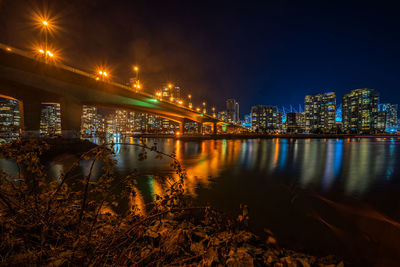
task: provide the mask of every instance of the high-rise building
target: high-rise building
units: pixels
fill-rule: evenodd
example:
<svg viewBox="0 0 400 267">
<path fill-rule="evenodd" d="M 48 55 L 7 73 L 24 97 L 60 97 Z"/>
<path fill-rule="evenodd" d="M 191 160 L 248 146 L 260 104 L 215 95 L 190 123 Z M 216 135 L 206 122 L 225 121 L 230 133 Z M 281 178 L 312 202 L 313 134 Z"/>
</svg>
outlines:
<svg viewBox="0 0 400 267">
<path fill-rule="evenodd" d="M 40 134 L 44 136 L 50 136 L 61 135 L 61 119 L 60 104 L 58 103 L 42 103 L 41 113 L 40 130 Z"/>
<path fill-rule="evenodd" d="M 161 91 L 161 98 L 168 101 L 176 103 L 180 101 L 181 99 L 181 89 L 179 86 L 175 86 L 171 84 L 167 84 L 169 85 L 164 86 Z"/>
<path fill-rule="evenodd" d="M 370 134 L 375 132 L 377 125 L 378 109 L 379 95 L 374 89 L 362 88 L 360 89 L 356 89 L 347 94 L 343 97 L 342 106 L 342 118 L 343 128 L 344 132 L 349 133 L 353 133 Z"/>
<path fill-rule="evenodd" d="M 305 114 L 302 112 L 290 112 L 286 114 L 286 122 L 287 132 L 290 133 L 303 133 L 305 129 Z"/>
<path fill-rule="evenodd" d="M 385 124 L 385 131 L 388 132 L 396 132 L 398 127 L 398 115 L 397 117 L 398 105 L 396 104 L 392 104 L 386 103 L 384 104 L 379 104 L 379 112 L 385 112 L 386 117 Z"/>
<path fill-rule="evenodd" d="M 252 119 L 251 128 L 253 131 L 260 132 L 274 133 L 279 131 L 279 119 L 277 113 L 277 108 L 274 106 L 259 105 L 257 106 L 253 106 L 251 109 L 251 117 Z"/>
<path fill-rule="evenodd" d="M 226 102 L 227 121 L 231 123 L 235 123 L 239 122 L 239 103 L 234 99 L 228 99 Z"/>
<path fill-rule="evenodd" d="M 305 127 L 307 132 L 312 133 L 329 133 L 335 130 L 335 115 L 336 97 L 335 92 L 329 92 L 327 93 L 323 93 L 311 95 L 306 95 L 305 100 Z"/>
<path fill-rule="evenodd" d="M 381 133 L 385 132 L 386 126 L 387 115 L 386 111 L 378 111 L 376 123 L 375 131 Z"/>
<path fill-rule="evenodd" d="M 4 137 L 9 137 L 13 138 L 19 136 L 20 124 L 20 116 L 19 105 L 18 101 L 10 99 L 2 98 L 0 98 L 0 135 Z"/>
<path fill-rule="evenodd" d="M 81 130 L 82 134 L 92 135 L 93 134 L 104 131 L 103 121 L 104 121 L 103 117 L 98 112 L 96 107 L 92 106 L 88 106 L 84 105 L 82 108 L 81 126 Z"/>
<path fill-rule="evenodd" d="M 222 121 L 227 122 L 228 122 L 228 118 L 227 113 L 226 111 L 221 111 L 217 113 L 217 118 Z"/>
</svg>

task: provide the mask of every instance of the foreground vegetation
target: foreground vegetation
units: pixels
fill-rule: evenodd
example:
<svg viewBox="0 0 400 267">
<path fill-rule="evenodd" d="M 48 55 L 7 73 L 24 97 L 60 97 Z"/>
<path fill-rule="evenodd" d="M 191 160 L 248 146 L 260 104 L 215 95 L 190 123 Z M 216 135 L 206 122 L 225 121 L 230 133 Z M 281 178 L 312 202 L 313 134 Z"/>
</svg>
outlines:
<svg viewBox="0 0 400 267">
<path fill-rule="evenodd" d="M 266 240 L 262 240 L 247 230 L 247 207 L 243 205 L 241 214 L 235 219 L 227 217 L 209 207 L 193 206 L 184 194 L 185 171 L 173 155 L 168 155 L 158 151 L 155 145 L 150 147 L 144 144 L 137 144 L 143 149 L 139 156 L 142 161 L 149 155 L 146 151 L 153 151 L 158 158 L 169 157 L 176 175 L 162 178 L 164 183 L 169 185 L 162 196 L 157 196 L 155 201 L 144 206 L 137 202 L 136 174 L 132 173 L 122 179 L 116 179 L 113 170 L 116 163 L 112 156 L 112 147 L 106 145 L 98 146 L 81 155 L 79 160 L 61 174 L 59 179 L 49 179 L 42 160 L 50 147 L 44 140 L 32 139 L 30 140 L 19 140 L 1 146 L 1 156 L 14 161 L 18 165 L 19 174 L 14 178 L 1 171 L 0 178 L 0 265 L 107 265 L 111 266 L 126 265 L 152 266 L 185 265 L 271 266 L 343 266 L 342 262 L 333 257 L 319 258 L 278 248 L 272 235 Z M 90 161 L 90 169 L 87 176 L 77 169 L 81 160 Z M 96 162 L 102 162 L 102 174 L 94 179 L 93 170 Z M 121 208 L 119 204 L 121 199 L 126 199 L 129 207 Z M 116 195 L 116 188 L 122 192 Z"/>
</svg>

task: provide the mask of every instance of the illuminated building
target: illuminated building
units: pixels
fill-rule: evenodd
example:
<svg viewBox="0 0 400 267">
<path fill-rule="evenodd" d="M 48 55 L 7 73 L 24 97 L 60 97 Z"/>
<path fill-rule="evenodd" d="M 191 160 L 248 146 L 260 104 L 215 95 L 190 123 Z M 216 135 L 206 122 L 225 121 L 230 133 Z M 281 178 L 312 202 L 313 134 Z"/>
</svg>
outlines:
<svg viewBox="0 0 400 267">
<path fill-rule="evenodd" d="M 302 112 L 288 112 L 290 113 L 286 113 L 286 129 L 287 133 L 303 133 L 305 129 L 305 114 Z"/>
<path fill-rule="evenodd" d="M 226 102 L 227 121 L 228 122 L 236 124 L 238 121 L 239 123 L 239 103 L 234 99 L 228 99 Z"/>
<path fill-rule="evenodd" d="M 397 104 L 392 104 L 387 103 L 383 104 L 379 104 L 379 112 L 384 112 L 386 116 L 385 123 L 385 132 L 391 133 L 396 132 L 397 132 L 398 124 L 398 118 L 397 114 L 398 106 Z"/>
<path fill-rule="evenodd" d="M 40 134 L 44 136 L 50 136 L 61 135 L 61 119 L 60 104 L 56 103 L 44 103 L 42 104 L 41 113 L 40 130 Z"/>
<path fill-rule="evenodd" d="M 104 131 L 104 120 L 101 115 L 102 114 L 98 114 L 97 108 L 93 106 L 88 106 L 84 105 L 82 108 L 81 129 L 82 134 L 92 135 L 93 134 Z"/>
<path fill-rule="evenodd" d="M 161 95 L 162 93 L 161 98 L 170 102 L 171 102 L 178 104 L 181 100 L 182 102 L 181 95 L 181 88 L 172 84 L 168 84 L 162 88 Z M 178 127 L 179 129 L 179 124 L 178 124 L 167 119 L 162 119 L 162 121 L 161 126 L 162 130 L 169 132 L 170 130 L 175 131 Z"/>
<path fill-rule="evenodd" d="M 219 113 L 218 111 L 217 118 L 220 120 L 225 122 L 229 122 L 228 121 L 227 111 L 220 111 Z"/>
<path fill-rule="evenodd" d="M 336 96 L 334 92 L 330 92 L 326 93 L 323 93 L 311 95 L 306 95 L 305 100 L 305 128 L 306 132 L 313 133 L 328 133 L 332 132 L 335 127 L 335 116 Z"/>
<path fill-rule="evenodd" d="M 251 109 L 251 116 L 252 120 L 251 124 L 251 128 L 253 131 L 260 132 L 274 133 L 279 131 L 279 127 L 280 123 L 277 121 L 279 120 L 278 115 L 277 109 L 275 106 L 259 105 L 257 106 L 253 106 Z"/>
<path fill-rule="evenodd" d="M 20 118 L 19 105 L 18 101 L 10 99 L 0 98 L 0 134 L 1 136 L 14 138 L 19 136 L 20 124 Z"/>
<path fill-rule="evenodd" d="M 386 126 L 387 115 L 386 111 L 378 111 L 376 123 L 376 127 L 375 130 L 380 133 L 381 133 L 385 132 Z"/>
<path fill-rule="evenodd" d="M 344 132 L 349 133 L 353 133 L 370 134 L 375 132 L 377 124 L 378 107 L 379 97 L 378 93 L 373 89 L 364 88 L 353 90 L 349 93 L 344 96 L 342 102 L 342 118 L 343 128 Z"/>
</svg>

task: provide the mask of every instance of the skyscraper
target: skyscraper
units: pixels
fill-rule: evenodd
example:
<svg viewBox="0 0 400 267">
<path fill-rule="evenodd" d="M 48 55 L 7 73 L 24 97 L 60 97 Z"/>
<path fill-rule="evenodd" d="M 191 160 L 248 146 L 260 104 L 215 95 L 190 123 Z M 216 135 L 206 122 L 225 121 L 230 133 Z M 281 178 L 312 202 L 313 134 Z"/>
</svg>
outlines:
<svg viewBox="0 0 400 267">
<path fill-rule="evenodd" d="M 385 114 L 385 131 L 388 132 L 396 132 L 398 127 L 398 115 L 397 117 L 398 105 L 396 104 L 392 104 L 387 103 L 383 104 L 379 104 L 379 112 L 384 112 Z"/>
<path fill-rule="evenodd" d="M 10 137 L 18 137 L 20 128 L 20 116 L 19 105 L 18 101 L 10 99 L 2 98 L 0 98 L 0 134 L 1 136 Z"/>
<path fill-rule="evenodd" d="M 101 115 L 97 112 L 97 108 L 93 106 L 88 106 L 84 105 L 82 108 L 81 128 L 82 134 L 86 134 L 90 135 L 95 134 L 104 130 L 103 127 L 103 119 Z"/>
<path fill-rule="evenodd" d="M 374 89 L 362 88 L 360 89 L 355 89 L 350 92 L 343 97 L 342 106 L 342 114 L 343 130 L 347 133 L 355 133 L 370 134 L 375 132 L 377 125 L 378 113 L 378 109 L 379 95 Z"/>
<path fill-rule="evenodd" d="M 252 119 L 251 124 L 251 128 L 253 131 L 260 132 L 274 133 L 279 131 L 279 117 L 277 113 L 277 108 L 274 106 L 259 105 L 257 106 L 253 106 L 251 109 L 251 117 Z"/>
<path fill-rule="evenodd" d="M 234 99 L 229 99 L 226 101 L 226 105 L 227 117 L 228 122 L 235 123 L 239 122 L 239 103 Z"/>
<path fill-rule="evenodd" d="M 323 93 L 311 95 L 306 95 L 305 100 L 305 127 L 307 132 L 312 133 L 329 133 L 333 131 L 335 127 L 335 115 L 336 97 L 335 92 L 330 92 L 326 93 Z"/>
<path fill-rule="evenodd" d="M 288 133 L 303 133 L 305 129 L 305 114 L 302 112 L 290 112 L 286 114 L 286 128 Z"/>
<path fill-rule="evenodd" d="M 40 134 L 46 136 L 62 135 L 61 134 L 61 117 L 60 104 L 58 103 L 42 103 L 41 113 L 40 130 Z"/>
</svg>

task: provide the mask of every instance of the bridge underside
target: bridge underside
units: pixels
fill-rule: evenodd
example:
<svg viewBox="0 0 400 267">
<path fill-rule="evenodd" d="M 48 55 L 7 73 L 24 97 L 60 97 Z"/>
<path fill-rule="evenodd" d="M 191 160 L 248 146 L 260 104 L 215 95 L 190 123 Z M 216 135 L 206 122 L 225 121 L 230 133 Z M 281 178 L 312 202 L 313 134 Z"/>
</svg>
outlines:
<svg viewBox="0 0 400 267">
<path fill-rule="evenodd" d="M 113 83 L 97 81 L 91 77 L 85 76 L 51 65 L 21 56 L 0 51 L 0 95 L 11 97 L 20 101 L 22 130 L 26 132 L 38 133 L 40 126 L 41 103 L 47 102 L 60 103 L 61 111 L 62 130 L 65 137 L 73 132 L 79 133 L 81 122 L 82 105 L 88 105 L 130 110 L 154 115 L 177 122 L 182 125 L 186 122 L 208 123 L 214 124 L 219 121 L 214 118 L 201 114 L 189 109 L 156 99 L 151 95 L 133 92 L 126 87 Z"/>
</svg>

